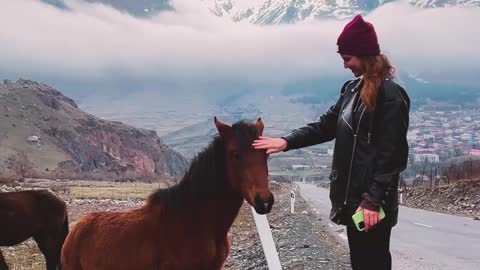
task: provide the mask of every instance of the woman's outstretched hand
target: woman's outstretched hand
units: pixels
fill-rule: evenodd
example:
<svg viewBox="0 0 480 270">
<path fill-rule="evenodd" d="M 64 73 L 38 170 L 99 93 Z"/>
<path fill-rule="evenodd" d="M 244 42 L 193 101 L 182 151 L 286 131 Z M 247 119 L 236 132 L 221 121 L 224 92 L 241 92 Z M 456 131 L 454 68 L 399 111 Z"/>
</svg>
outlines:
<svg viewBox="0 0 480 270">
<path fill-rule="evenodd" d="M 265 153 L 269 154 L 281 152 L 287 148 L 287 142 L 285 139 L 281 138 L 272 138 L 260 136 L 258 140 L 254 140 L 254 141 L 252 145 L 255 149 L 265 149 L 268 151 Z"/>
</svg>

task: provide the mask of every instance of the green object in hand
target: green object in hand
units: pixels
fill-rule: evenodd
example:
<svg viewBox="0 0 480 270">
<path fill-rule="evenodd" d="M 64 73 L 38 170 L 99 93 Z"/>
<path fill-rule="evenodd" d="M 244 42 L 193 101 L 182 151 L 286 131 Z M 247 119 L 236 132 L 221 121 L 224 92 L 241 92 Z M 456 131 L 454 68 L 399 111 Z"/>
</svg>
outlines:
<svg viewBox="0 0 480 270">
<path fill-rule="evenodd" d="M 356 213 L 352 216 L 353 221 L 358 231 L 364 231 L 365 227 L 364 218 L 364 214 L 363 210 Z M 385 213 L 383 209 L 383 208 L 380 207 L 380 220 L 381 220 L 385 217 Z"/>
</svg>

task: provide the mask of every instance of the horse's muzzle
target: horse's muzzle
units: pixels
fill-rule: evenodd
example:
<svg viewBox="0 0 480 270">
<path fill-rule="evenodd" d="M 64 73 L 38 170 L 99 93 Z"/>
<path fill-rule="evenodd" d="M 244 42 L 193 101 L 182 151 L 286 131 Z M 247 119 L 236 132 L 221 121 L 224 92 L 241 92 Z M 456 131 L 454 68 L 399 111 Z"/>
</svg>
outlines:
<svg viewBox="0 0 480 270">
<path fill-rule="evenodd" d="M 259 214 L 266 214 L 270 212 L 274 203 L 274 198 L 273 194 L 270 193 L 270 195 L 266 200 L 261 198 L 258 194 L 255 198 L 255 207 L 254 205 L 255 211 Z"/>
</svg>

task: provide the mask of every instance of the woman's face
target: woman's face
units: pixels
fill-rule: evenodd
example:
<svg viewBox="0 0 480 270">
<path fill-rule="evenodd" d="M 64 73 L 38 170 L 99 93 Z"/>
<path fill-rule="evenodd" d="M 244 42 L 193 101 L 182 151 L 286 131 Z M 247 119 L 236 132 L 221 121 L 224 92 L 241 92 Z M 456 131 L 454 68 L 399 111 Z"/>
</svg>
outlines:
<svg viewBox="0 0 480 270">
<path fill-rule="evenodd" d="M 364 71 L 363 70 L 361 61 L 359 57 L 350 55 L 346 55 L 342 54 L 341 56 L 343 60 L 345 70 L 346 68 L 350 69 L 355 77 L 359 77 L 359 76 L 363 75 Z"/>
</svg>

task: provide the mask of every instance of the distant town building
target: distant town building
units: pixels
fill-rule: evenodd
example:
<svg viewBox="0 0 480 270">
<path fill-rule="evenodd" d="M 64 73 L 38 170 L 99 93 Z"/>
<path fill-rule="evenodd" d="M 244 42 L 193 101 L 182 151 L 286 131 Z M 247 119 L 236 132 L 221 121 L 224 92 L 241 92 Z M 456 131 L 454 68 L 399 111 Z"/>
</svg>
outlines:
<svg viewBox="0 0 480 270">
<path fill-rule="evenodd" d="M 439 155 L 435 154 L 415 154 L 414 158 L 415 162 L 425 162 L 438 163 L 439 161 Z"/>
<path fill-rule="evenodd" d="M 434 140 L 435 139 L 435 135 L 431 134 L 425 134 L 423 137 L 424 140 Z"/>
<path fill-rule="evenodd" d="M 437 104 L 433 104 L 425 105 L 421 107 L 421 110 L 427 112 L 452 112 L 457 111 L 457 112 L 462 110 L 462 106 L 461 105 L 449 104 L 443 103 L 439 103 Z"/>
<path fill-rule="evenodd" d="M 415 147 L 414 149 L 415 153 L 420 154 L 433 154 L 435 153 L 435 149 L 433 148 L 429 148 Z"/>
<path fill-rule="evenodd" d="M 294 170 L 302 170 L 311 168 L 311 166 L 307 165 L 291 165 L 291 169 Z"/>
<path fill-rule="evenodd" d="M 480 156 L 480 149 L 472 149 L 469 154 L 469 155 L 474 156 Z"/>
<path fill-rule="evenodd" d="M 28 142 L 37 142 L 39 141 L 39 137 L 37 136 L 29 136 L 27 139 Z"/>
</svg>

